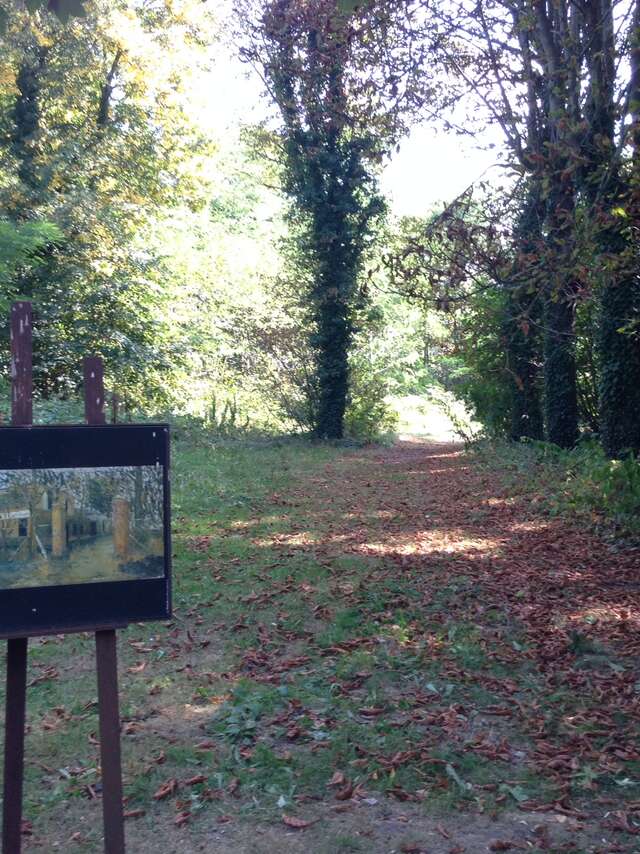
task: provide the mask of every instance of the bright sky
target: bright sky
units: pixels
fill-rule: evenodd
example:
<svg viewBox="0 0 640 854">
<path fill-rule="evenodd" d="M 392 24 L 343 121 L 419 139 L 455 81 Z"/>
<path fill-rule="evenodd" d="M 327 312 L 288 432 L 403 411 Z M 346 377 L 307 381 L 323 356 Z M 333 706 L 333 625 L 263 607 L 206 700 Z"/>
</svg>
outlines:
<svg viewBox="0 0 640 854">
<path fill-rule="evenodd" d="M 392 210 L 399 215 L 423 215 L 439 203 L 449 202 L 485 173 L 496 161 L 496 150 L 479 150 L 468 141 L 451 132 L 446 133 L 433 127 L 421 126 L 413 129 L 409 137 L 401 144 L 399 153 L 394 154 L 383 175 L 382 186 L 391 203 Z"/>
<path fill-rule="evenodd" d="M 393 156 L 383 173 L 382 188 L 391 201 L 392 211 L 398 215 L 423 215 L 440 203 L 452 200 L 496 162 L 496 149 L 479 150 L 465 138 L 430 127 L 422 126 L 415 128 Z M 257 122 L 266 114 L 265 102 L 261 98 L 261 85 L 255 76 L 247 79 L 247 68 L 230 51 L 220 50 L 218 54 L 215 68 L 202 84 L 202 91 L 194 94 L 202 104 L 202 114 L 207 115 L 209 125 L 220 132 L 241 122 Z M 492 141 L 499 143 L 499 136 L 494 136 Z"/>
</svg>

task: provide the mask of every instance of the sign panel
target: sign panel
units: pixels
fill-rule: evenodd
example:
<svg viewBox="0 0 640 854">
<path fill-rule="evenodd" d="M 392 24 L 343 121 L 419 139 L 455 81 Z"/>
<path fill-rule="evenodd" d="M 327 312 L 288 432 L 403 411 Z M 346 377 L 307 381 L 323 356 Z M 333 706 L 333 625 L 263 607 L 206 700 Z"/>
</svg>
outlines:
<svg viewBox="0 0 640 854">
<path fill-rule="evenodd" d="M 102 426 L 12 427 L 0 429 L 0 637 L 124 626 L 127 622 L 167 618 L 170 614 L 169 436 L 166 424 Z"/>
</svg>

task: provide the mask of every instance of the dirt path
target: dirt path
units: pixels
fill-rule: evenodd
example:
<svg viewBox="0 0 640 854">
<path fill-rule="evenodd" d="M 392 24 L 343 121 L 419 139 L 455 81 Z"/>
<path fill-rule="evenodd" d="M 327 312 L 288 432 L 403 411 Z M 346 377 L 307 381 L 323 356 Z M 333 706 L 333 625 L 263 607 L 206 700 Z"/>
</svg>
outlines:
<svg viewBox="0 0 640 854">
<path fill-rule="evenodd" d="M 390 449 L 373 448 L 339 455 L 318 468 L 293 460 L 286 485 L 223 518 L 204 514 L 182 533 L 177 572 L 185 604 L 165 634 L 132 636 L 133 662 L 128 671 L 146 687 L 132 716 L 129 773 L 130 807 L 145 812 L 127 824 L 131 852 L 152 851 L 160 827 L 167 851 L 256 852 L 434 852 L 450 854 L 516 850 L 590 853 L 640 852 L 640 675 L 638 671 L 640 583 L 639 551 L 618 550 L 577 525 L 547 515 L 539 498 L 507 487 L 499 472 L 483 468 L 458 446 L 407 440 Z"/>
</svg>

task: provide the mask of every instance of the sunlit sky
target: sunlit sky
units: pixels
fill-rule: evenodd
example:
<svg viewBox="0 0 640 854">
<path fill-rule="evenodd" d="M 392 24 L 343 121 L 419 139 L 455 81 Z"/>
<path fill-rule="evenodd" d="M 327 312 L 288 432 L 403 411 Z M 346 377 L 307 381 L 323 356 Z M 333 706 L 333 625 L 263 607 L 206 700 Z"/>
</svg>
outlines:
<svg viewBox="0 0 640 854">
<path fill-rule="evenodd" d="M 384 171 L 382 182 L 382 189 L 390 200 L 393 212 L 398 215 L 423 215 L 439 204 L 451 200 L 484 174 L 489 177 L 497 171 L 491 168 L 496 161 L 496 149 L 482 150 L 452 132 L 447 133 L 433 126 L 418 126 L 401 144 Z M 269 108 L 261 96 L 262 84 L 233 54 L 232 50 L 220 49 L 214 69 L 202 83 L 202 91 L 196 94 L 196 99 L 201 101 L 206 123 L 220 132 L 244 122 L 249 123 L 263 119 Z M 499 143 L 499 136 L 493 135 L 490 141 Z"/>
</svg>

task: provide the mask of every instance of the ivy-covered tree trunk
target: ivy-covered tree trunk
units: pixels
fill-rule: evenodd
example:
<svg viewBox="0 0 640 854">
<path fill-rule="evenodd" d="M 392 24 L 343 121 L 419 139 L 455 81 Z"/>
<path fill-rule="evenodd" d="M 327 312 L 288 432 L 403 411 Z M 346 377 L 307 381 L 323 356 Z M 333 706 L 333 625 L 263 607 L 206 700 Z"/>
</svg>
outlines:
<svg viewBox="0 0 640 854">
<path fill-rule="evenodd" d="M 532 178 L 519 221 L 517 237 L 518 254 L 513 273 L 513 286 L 509 289 L 505 311 L 504 331 L 509 372 L 510 376 L 511 412 L 510 438 L 515 442 L 523 438 L 542 440 L 544 436 L 542 405 L 539 386 L 540 345 L 536 322 L 539 321 L 538 301 L 532 301 L 531 290 L 537 273 L 535 265 L 531 260 L 537 257 L 541 241 L 541 231 L 544 209 L 539 182 Z"/>
<path fill-rule="evenodd" d="M 347 306 L 339 294 L 327 294 L 317 309 L 317 325 L 318 331 L 314 338 L 317 351 L 317 375 L 319 390 L 319 399 L 316 430 L 317 436 L 322 439 L 340 439 L 343 435 L 345 413 L 347 401 L 349 374 L 348 360 L 352 331 Z"/>
<path fill-rule="evenodd" d="M 350 214 L 357 209 L 347 164 L 349 159 L 341 155 L 334 138 L 328 138 L 324 161 L 328 165 L 314 197 L 311 234 L 315 251 L 314 280 L 311 303 L 314 331 L 311 342 L 316 354 L 318 403 L 315 433 L 318 438 L 333 440 L 342 438 L 349 390 L 349 357 L 353 334 L 352 311 L 362 249 L 358 233 L 354 234 Z M 316 179 L 315 173 L 311 172 L 310 177 Z"/>
<path fill-rule="evenodd" d="M 601 8 L 590 11 L 591 50 L 587 55 L 592 82 L 587 107 L 590 132 L 587 138 L 586 194 L 590 203 L 601 284 L 598 353 L 600 365 L 600 382 L 599 395 L 601 440 L 606 453 L 614 459 L 629 451 L 640 453 L 640 298 L 639 258 L 636 246 L 637 236 L 640 129 L 640 5 L 636 2 L 633 8 L 630 59 L 632 73 L 629 96 L 632 122 L 631 139 L 633 153 L 631 182 L 623 181 L 615 137 L 616 117 L 614 19 L 612 0 L 603 0 Z"/>
<path fill-rule="evenodd" d="M 563 448 L 572 448 L 578 439 L 578 414 L 576 368 L 574 340 L 574 318 L 573 307 L 565 294 L 559 293 L 550 295 L 547 300 L 544 319 L 545 325 L 544 347 L 545 363 L 544 379 L 547 440 Z"/>
<path fill-rule="evenodd" d="M 640 280 L 634 269 L 628 269 L 621 275 L 616 275 L 603 265 L 605 281 L 601 296 L 600 329 L 598 342 L 601 374 L 600 379 L 600 402 L 601 440 L 606 453 L 614 459 L 629 451 L 640 453 L 640 341 L 637 328 L 632 335 L 631 325 L 640 323 Z M 620 225 L 616 234 L 611 227 L 601 235 L 600 243 L 612 254 L 619 246 L 621 255 L 625 249 L 633 251 L 630 241 L 626 239 Z M 603 253 L 602 258 L 608 257 Z"/>
<path fill-rule="evenodd" d="M 505 316 L 504 330 L 510 379 L 511 413 L 510 437 L 512 441 L 519 441 L 524 438 L 536 440 L 543 440 L 543 421 L 539 385 L 539 372 L 537 362 L 539 357 L 537 336 L 532 327 L 525 318 L 528 307 L 516 289 L 509 292 Z"/>
<path fill-rule="evenodd" d="M 36 162 L 37 136 L 40 126 L 40 77 L 47 54 L 47 48 L 38 48 L 33 50 L 34 56 L 26 56 L 19 69 L 16 81 L 17 94 L 13 114 L 13 127 L 11 139 L 13 153 L 18 162 L 18 177 L 29 189 L 34 190 L 38 184 Z"/>
<path fill-rule="evenodd" d="M 601 265 L 604 281 L 601 299 L 600 332 L 598 344 L 601 371 L 600 388 L 600 408 L 602 443 L 609 457 L 618 457 L 630 450 L 640 455 L 640 258 L 637 247 L 637 233 L 640 205 L 640 4 L 635 2 L 634 9 L 630 58 L 632 73 L 630 96 L 632 125 L 631 138 L 633 152 L 631 181 L 625 186 L 617 163 L 604 165 L 609 179 L 604 192 L 604 211 L 600 214 L 606 225 L 599 230 L 598 241 L 601 251 Z M 614 114 L 614 99 L 611 95 L 602 107 L 601 137 L 610 140 L 609 151 L 613 150 Z"/>
<path fill-rule="evenodd" d="M 563 157 L 554 162 L 555 169 L 549 174 L 553 185 L 547 200 L 547 242 L 548 246 L 547 267 L 548 283 L 544 312 L 544 391 L 546 434 L 548 441 L 567 449 L 574 446 L 579 436 L 578 423 L 577 373 L 575 352 L 574 303 L 575 284 L 573 250 L 574 199 L 572 182 Z"/>
<path fill-rule="evenodd" d="M 378 190 L 379 165 L 397 131 L 384 112 L 393 109 L 390 97 L 376 103 L 376 89 L 368 88 L 366 98 L 361 97 L 363 80 L 373 68 L 367 56 L 375 63 L 377 38 L 382 37 L 385 52 L 389 47 L 384 38 L 391 31 L 371 22 L 367 8 L 328 0 L 304 4 L 294 0 L 237 0 L 238 10 L 246 22 L 247 42 L 242 54 L 260 68 L 283 121 L 278 134 L 284 156 L 283 187 L 291 202 L 290 216 L 299 231 L 298 260 L 308 275 L 309 287 L 299 294 L 310 321 L 310 343 L 314 352 L 315 434 L 320 439 L 340 439 L 343 435 L 349 388 L 349 357 L 353 339 L 353 316 L 358 300 L 358 280 L 364 255 L 376 221 L 385 208 Z M 395 77 L 387 84 L 395 92 Z M 390 4 L 387 16 L 395 7 Z"/>
</svg>

